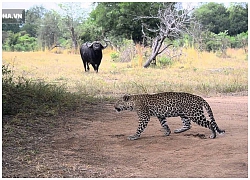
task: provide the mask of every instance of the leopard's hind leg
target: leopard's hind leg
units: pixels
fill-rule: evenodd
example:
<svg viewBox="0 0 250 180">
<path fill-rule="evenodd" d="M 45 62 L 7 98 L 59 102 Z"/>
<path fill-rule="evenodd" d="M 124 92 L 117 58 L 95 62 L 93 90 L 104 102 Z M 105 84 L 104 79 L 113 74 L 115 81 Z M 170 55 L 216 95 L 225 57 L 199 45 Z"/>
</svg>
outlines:
<svg viewBox="0 0 250 180">
<path fill-rule="evenodd" d="M 171 131 L 168 125 L 167 124 L 166 118 L 164 117 L 158 117 L 159 120 L 161 125 L 164 129 L 165 131 L 165 135 L 168 136 L 171 134 Z"/>
<path fill-rule="evenodd" d="M 187 117 L 184 115 L 180 115 L 181 119 L 183 123 L 183 127 L 179 129 L 177 129 L 173 132 L 176 133 L 181 133 L 190 129 L 191 127 L 191 120 Z"/>
<path fill-rule="evenodd" d="M 205 116 L 206 115 L 202 114 L 199 116 L 191 117 L 192 121 L 203 127 L 208 128 L 212 131 L 212 135 L 211 133 L 210 138 L 212 139 L 216 138 L 216 131 L 220 134 L 224 133 L 225 131 L 218 128 L 218 126 L 213 117 L 211 120 L 212 121 L 208 121 Z"/>
<path fill-rule="evenodd" d="M 211 128 L 211 122 L 207 120 L 204 114 L 203 115 L 203 111 L 199 116 L 196 116 L 190 117 L 191 120 L 197 124 L 203 127 L 208 128 L 212 131 L 212 133 L 210 137 L 211 138 L 215 138 L 216 136 L 216 132 L 214 128 Z"/>
</svg>

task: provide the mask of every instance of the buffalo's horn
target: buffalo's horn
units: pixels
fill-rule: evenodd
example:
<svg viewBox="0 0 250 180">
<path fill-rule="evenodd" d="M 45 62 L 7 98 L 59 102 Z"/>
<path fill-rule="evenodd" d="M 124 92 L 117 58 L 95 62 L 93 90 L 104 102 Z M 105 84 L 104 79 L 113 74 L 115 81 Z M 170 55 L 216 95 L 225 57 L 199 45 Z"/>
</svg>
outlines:
<svg viewBox="0 0 250 180">
<path fill-rule="evenodd" d="M 92 46 L 94 42 L 90 43 L 91 44 L 87 43 L 87 47 L 89 48 L 92 47 Z"/>
<path fill-rule="evenodd" d="M 107 42 L 111 42 L 108 40 L 104 40 L 105 44 L 103 47 L 104 48 L 105 48 L 109 45 L 108 44 Z"/>
</svg>

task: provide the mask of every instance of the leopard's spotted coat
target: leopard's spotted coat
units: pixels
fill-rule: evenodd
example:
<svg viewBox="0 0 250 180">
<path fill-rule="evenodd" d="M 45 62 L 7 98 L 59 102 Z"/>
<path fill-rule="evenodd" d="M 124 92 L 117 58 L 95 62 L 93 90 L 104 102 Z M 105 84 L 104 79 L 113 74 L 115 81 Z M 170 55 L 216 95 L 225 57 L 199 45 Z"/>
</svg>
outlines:
<svg viewBox="0 0 250 180">
<path fill-rule="evenodd" d="M 209 128 L 212 132 L 210 138 L 216 138 L 216 131 L 220 134 L 226 132 L 220 129 L 215 121 L 212 111 L 208 103 L 200 96 L 194 95 L 188 93 L 176 92 L 164 92 L 166 93 L 150 94 L 128 95 L 124 95 L 122 99 L 117 101 L 114 107 L 117 111 L 128 110 L 136 110 L 139 118 L 139 125 L 135 134 L 136 135 L 129 136 L 129 140 L 134 140 L 139 138 L 146 127 L 150 119 L 150 116 L 156 116 L 159 120 L 162 126 L 165 130 L 165 135 L 170 135 L 171 131 L 167 123 L 166 118 L 171 117 L 175 117 L 180 116 L 183 123 L 183 127 L 174 131 L 176 133 L 180 133 L 185 131 L 191 128 L 191 121 L 192 121 L 204 127 Z M 204 109 L 206 110 L 209 117 L 208 121 L 204 113 Z"/>
</svg>

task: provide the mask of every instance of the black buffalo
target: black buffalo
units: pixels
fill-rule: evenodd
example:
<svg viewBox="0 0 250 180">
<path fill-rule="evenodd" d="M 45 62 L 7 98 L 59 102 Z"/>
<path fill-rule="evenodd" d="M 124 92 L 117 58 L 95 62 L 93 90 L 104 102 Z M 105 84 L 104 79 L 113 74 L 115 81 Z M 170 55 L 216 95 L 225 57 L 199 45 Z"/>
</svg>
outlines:
<svg viewBox="0 0 250 180">
<path fill-rule="evenodd" d="M 107 45 L 106 41 L 104 47 L 99 41 L 95 41 L 91 43 L 87 42 L 83 44 L 82 45 L 80 48 L 80 52 L 83 63 L 84 64 L 85 72 L 89 71 L 89 64 L 91 64 L 96 72 L 98 72 L 98 69 L 102 59 L 102 50 L 107 47 Z"/>
</svg>

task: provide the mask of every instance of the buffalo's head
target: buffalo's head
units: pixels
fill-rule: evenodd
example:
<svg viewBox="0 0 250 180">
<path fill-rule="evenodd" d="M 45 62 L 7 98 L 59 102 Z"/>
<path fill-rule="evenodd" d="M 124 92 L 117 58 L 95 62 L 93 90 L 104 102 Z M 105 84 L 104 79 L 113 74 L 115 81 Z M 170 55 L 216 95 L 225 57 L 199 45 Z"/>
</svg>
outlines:
<svg viewBox="0 0 250 180">
<path fill-rule="evenodd" d="M 95 41 L 88 45 L 89 48 L 93 48 L 93 50 L 98 51 L 99 51 L 107 47 L 107 42 L 104 47 L 99 41 Z"/>
</svg>

